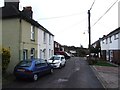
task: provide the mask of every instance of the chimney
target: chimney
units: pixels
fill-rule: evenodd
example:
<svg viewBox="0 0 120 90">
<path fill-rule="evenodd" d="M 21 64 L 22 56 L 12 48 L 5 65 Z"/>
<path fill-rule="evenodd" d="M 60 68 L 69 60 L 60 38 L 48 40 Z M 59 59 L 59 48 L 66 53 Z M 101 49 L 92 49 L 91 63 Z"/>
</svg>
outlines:
<svg viewBox="0 0 120 90">
<path fill-rule="evenodd" d="M 26 6 L 25 8 L 24 6 L 22 12 L 28 17 L 32 19 L 33 11 L 32 12 L 32 7 L 30 6 Z"/>
<path fill-rule="evenodd" d="M 19 0 L 4 0 L 4 3 L 5 7 L 8 6 L 13 6 L 16 7 L 19 11 Z"/>
</svg>

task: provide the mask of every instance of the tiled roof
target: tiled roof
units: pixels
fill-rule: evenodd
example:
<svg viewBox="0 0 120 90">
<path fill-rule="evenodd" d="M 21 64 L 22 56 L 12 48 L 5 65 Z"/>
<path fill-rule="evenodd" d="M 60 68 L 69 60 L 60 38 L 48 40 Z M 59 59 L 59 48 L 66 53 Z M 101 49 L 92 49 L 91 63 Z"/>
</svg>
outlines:
<svg viewBox="0 0 120 90">
<path fill-rule="evenodd" d="M 25 20 L 33 25 L 34 25 L 39 28 L 50 34 L 54 36 L 54 35 L 41 25 L 36 21 L 33 19 L 28 17 L 21 11 L 16 8 L 17 7 L 11 6 L 6 6 L 1 8 L 0 7 L 0 12 L 2 12 L 2 14 L 0 14 L 0 18 L 4 19 L 15 18 L 20 18 Z M 1 17 L 1 15 L 2 15 L 2 16 Z"/>
<path fill-rule="evenodd" d="M 103 36 L 101 39 L 102 40 L 106 39 L 106 38 L 118 33 L 120 33 L 120 27 L 118 27 L 118 28 L 112 31 L 108 34 Z"/>
</svg>

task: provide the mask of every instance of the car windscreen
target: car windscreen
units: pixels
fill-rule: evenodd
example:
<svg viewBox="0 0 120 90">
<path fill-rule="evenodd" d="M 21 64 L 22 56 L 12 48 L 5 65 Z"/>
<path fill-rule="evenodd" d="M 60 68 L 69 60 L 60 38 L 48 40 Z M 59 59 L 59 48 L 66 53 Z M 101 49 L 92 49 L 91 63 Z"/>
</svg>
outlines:
<svg viewBox="0 0 120 90">
<path fill-rule="evenodd" d="M 32 61 L 23 61 L 19 63 L 18 66 L 25 67 L 30 67 L 32 63 Z"/>
<path fill-rule="evenodd" d="M 51 60 L 60 60 L 60 57 L 56 56 L 54 56 L 49 59 Z"/>
</svg>

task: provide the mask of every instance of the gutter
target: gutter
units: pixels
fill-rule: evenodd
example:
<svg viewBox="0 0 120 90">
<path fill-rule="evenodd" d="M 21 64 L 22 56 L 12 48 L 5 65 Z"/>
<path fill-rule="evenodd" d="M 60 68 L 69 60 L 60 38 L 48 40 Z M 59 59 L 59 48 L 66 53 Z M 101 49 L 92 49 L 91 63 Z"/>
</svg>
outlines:
<svg viewBox="0 0 120 90">
<path fill-rule="evenodd" d="M 21 61 L 21 40 L 22 30 L 21 21 L 22 23 L 21 18 L 20 16 L 19 23 L 19 61 Z"/>
</svg>

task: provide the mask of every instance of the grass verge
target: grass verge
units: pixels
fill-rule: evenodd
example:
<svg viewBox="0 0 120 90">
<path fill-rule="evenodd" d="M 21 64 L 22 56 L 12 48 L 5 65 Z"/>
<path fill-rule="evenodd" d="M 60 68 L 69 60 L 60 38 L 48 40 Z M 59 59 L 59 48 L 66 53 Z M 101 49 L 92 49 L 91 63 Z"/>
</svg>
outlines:
<svg viewBox="0 0 120 90">
<path fill-rule="evenodd" d="M 107 62 L 107 61 L 100 60 L 95 63 L 94 64 L 94 65 L 101 66 L 109 66 L 116 67 L 116 66 L 112 64 Z"/>
</svg>

